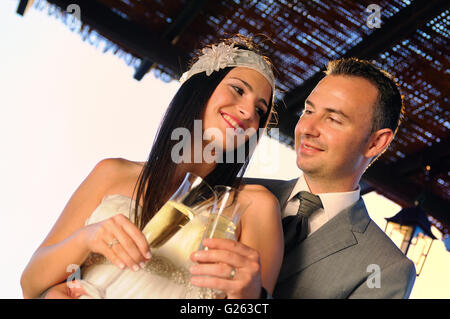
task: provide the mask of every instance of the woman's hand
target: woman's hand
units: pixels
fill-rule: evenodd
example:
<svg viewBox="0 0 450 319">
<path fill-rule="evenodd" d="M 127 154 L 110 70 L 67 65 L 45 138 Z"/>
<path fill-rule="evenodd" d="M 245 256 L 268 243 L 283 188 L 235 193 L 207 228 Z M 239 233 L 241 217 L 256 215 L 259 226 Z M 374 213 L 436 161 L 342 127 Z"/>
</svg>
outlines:
<svg viewBox="0 0 450 319">
<path fill-rule="evenodd" d="M 200 263 L 191 267 L 190 271 L 192 275 L 191 282 L 195 286 L 218 289 L 224 291 L 229 299 L 252 299 L 260 297 L 261 287 L 261 268 L 259 254 L 257 251 L 241 243 L 227 239 L 222 239 L 212 238 L 203 240 L 203 245 L 209 248 L 205 250 L 194 252 L 191 256 L 192 261 Z"/>
<path fill-rule="evenodd" d="M 122 269 L 126 266 L 135 271 L 139 270 L 139 265 L 142 269 L 146 262 L 151 259 L 151 254 L 146 239 L 140 230 L 122 214 L 118 214 L 104 221 L 86 226 L 84 229 L 85 236 L 87 243 L 88 249 L 93 252 L 101 254 L 107 258 L 113 264 Z"/>
</svg>

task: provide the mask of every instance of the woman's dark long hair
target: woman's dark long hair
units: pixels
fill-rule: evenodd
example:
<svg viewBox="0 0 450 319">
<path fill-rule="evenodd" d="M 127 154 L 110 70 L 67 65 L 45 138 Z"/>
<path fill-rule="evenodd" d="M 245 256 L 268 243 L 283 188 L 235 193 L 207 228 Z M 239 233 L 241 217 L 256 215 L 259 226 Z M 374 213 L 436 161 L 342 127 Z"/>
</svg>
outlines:
<svg viewBox="0 0 450 319">
<path fill-rule="evenodd" d="M 154 215 L 169 199 L 169 189 L 173 188 L 174 177 L 177 164 L 172 160 L 171 153 L 172 149 L 179 141 L 170 139 L 172 132 L 177 128 L 187 128 L 192 134 L 194 126 L 194 120 L 200 119 L 203 111 L 209 99 L 218 85 L 232 68 L 228 67 L 212 73 L 209 77 L 203 72 L 195 75 L 190 78 L 181 86 L 172 100 L 157 131 L 156 137 L 147 161 L 141 172 L 135 187 L 136 194 L 135 223 L 142 231 L 146 224 Z M 244 172 L 248 164 L 250 157 L 249 142 L 244 143 L 245 151 L 245 163 L 234 160 L 230 163 L 218 163 L 211 173 L 204 180 L 213 187 L 217 185 L 225 185 L 239 187 Z M 273 102 L 271 98 L 268 112 L 260 120 L 259 127 L 262 128 L 266 126 L 271 115 Z M 256 50 L 250 46 L 237 43 L 235 47 Z M 142 212 L 138 215 L 138 205 L 142 197 Z M 234 152 L 234 159 L 236 159 L 237 148 Z M 260 137 L 258 129 L 257 134 L 258 141 Z"/>
</svg>

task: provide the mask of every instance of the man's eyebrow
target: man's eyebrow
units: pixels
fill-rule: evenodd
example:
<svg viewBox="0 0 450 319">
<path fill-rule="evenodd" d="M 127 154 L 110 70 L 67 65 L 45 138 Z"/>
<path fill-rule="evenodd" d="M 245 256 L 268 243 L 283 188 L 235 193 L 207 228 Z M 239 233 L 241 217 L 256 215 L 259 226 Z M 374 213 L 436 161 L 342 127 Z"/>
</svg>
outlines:
<svg viewBox="0 0 450 319">
<path fill-rule="evenodd" d="M 345 113 L 340 110 L 329 108 L 325 108 L 326 111 L 330 113 L 334 113 L 342 116 L 347 119 L 350 119 Z"/>
<path fill-rule="evenodd" d="M 253 92 L 253 87 L 247 82 L 239 78 L 235 77 L 230 77 L 231 79 L 235 79 L 241 81 L 249 90 Z M 260 100 L 267 108 L 268 110 L 269 108 L 268 103 L 264 100 L 266 99 L 260 98 L 259 102 Z"/>
<path fill-rule="evenodd" d="M 334 113 L 342 116 L 346 118 L 346 119 L 350 119 L 348 115 L 347 115 L 342 111 L 337 109 L 331 108 L 327 107 L 329 108 L 325 108 L 325 111 L 329 113 Z M 315 108 L 315 107 L 314 103 L 309 100 L 306 100 L 305 103 L 306 104 L 310 105 L 311 107 Z"/>
<path fill-rule="evenodd" d="M 315 106 L 311 101 L 307 99 L 305 102 L 305 104 L 307 104 L 314 108 L 315 108 Z"/>
</svg>

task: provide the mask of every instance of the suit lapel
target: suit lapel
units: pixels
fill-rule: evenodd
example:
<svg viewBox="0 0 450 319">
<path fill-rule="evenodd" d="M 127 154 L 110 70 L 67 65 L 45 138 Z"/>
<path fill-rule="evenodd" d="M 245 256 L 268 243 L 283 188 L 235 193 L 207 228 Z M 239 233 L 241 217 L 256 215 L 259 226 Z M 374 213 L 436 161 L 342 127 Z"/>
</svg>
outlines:
<svg viewBox="0 0 450 319">
<path fill-rule="evenodd" d="M 370 219 L 365 208 L 363 200 L 360 198 L 358 202 L 341 212 L 302 242 L 285 256 L 278 280 L 278 282 L 282 282 L 292 275 L 300 271 L 322 259 L 346 248 L 358 244 L 353 232 L 364 232 Z"/>
<path fill-rule="evenodd" d="M 298 179 L 294 179 L 292 180 L 286 181 L 278 186 L 279 187 L 273 187 L 273 189 L 268 189 L 278 198 L 280 205 L 281 211 L 283 211 L 287 203 L 288 198 L 292 191 L 295 186 Z"/>
</svg>

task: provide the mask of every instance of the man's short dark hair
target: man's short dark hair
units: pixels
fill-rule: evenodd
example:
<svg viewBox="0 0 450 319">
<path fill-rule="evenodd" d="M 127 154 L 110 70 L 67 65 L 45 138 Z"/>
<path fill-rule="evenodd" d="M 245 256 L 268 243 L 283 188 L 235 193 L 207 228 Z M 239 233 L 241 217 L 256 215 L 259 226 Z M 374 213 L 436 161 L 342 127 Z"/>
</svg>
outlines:
<svg viewBox="0 0 450 319">
<path fill-rule="evenodd" d="M 374 85 L 378 91 L 378 98 L 374 108 L 371 133 L 383 128 L 390 128 L 395 134 L 401 121 L 401 115 L 404 111 L 402 99 L 398 86 L 391 75 L 387 72 L 376 67 L 371 62 L 364 60 L 360 60 L 356 58 L 343 58 L 334 61 L 330 61 L 326 71 L 326 75 L 332 75 L 355 76 L 364 78 Z"/>
</svg>

